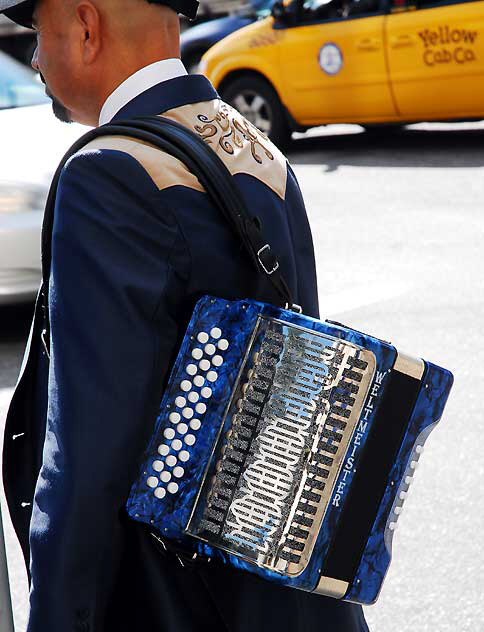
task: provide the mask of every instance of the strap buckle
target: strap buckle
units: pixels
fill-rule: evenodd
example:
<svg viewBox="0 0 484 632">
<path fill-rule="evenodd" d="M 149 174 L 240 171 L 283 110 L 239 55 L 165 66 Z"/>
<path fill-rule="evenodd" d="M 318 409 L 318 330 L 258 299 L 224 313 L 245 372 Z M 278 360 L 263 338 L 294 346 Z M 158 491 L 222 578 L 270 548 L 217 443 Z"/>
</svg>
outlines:
<svg viewBox="0 0 484 632">
<path fill-rule="evenodd" d="M 299 314 L 302 314 L 302 307 L 299 305 L 295 303 L 294 303 L 291 305 L 288 304 L 290 303 L 286 303 L 284 308 L 285 310 L 289 310 Z"/>
<path fill-rule="evenodd" d="M 265 273 L 270 276 L 279 268 L 279 263 L 275 257 L 271 254 L 271 249 L 269 244 L 265 244 L 264 246 L 257 251 L 257 257 L 260 264 Z M 272 255 L 272 263 L 272 268 L 271 270 L 266 266 L 262 260 L 261 254 L 266 251 L 267 250 L 270 255 Z"/>
<path fill-rule="evenodd" d="M 47 330 L 48 329 L 44 328 L 41 333 L 41 341 L 43 345 L 44 349 L 44 351 L 48 359 L 50 360 L 50 355 L 49 346 L 47 340 Z"/>
</svg>

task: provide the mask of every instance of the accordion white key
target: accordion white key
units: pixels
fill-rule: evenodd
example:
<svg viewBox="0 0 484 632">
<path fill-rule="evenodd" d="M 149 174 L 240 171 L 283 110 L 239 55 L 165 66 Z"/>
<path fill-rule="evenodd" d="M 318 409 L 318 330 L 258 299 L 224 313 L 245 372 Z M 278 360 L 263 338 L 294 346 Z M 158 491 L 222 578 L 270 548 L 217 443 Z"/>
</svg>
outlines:
<svg viewBox="0 0 484 632">
<path fill-rule="evenodd" d="M 252 300 L 232 302 L 204 296 L 197 304 L 161 402 L 159 416 L 138 479 L 133 486 L 127 505 L 129 516 L 150 526 L 156 537 L 208 558 L 216 559 L 284 585 L 360 603 L 375 602 L 390 562 L 392 536 L 426 437 L 440 418 L 452 384 L 452 374 L 428 362 L 403 355 L 390 344 L 331 321 L 324 322 Z"/>
</svg>

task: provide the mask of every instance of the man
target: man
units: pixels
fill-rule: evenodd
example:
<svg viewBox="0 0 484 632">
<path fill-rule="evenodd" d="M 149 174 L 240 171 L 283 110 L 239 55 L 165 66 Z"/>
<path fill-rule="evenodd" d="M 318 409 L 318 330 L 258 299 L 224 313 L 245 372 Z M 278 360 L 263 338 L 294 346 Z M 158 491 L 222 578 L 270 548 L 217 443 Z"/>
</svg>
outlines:
<svg viewBox="0 0 484 632">
<path fill-rule="evenodd" d="M 193 175 L 181 163 L 146 144 L 126 138 L 98 138 L 69 160 L 61 175 L 55 208 L 49 310 L 51 326 L 50 363 L 41 341 L 42 315 L 37 308 L 23 371 L 9 411 L 5 436 L 4 477 L 10 511 L 29 569 L 31 593 L 28 632 L 194 631 L 284 631 L 359 632 L 367 630 L 360 607 L 286 588 L 213 564 L 184 568 L 171 558 L 162 556 L 142 526 L 129 521 L 123 508 L 154 421 L 163 387 L 196 300 L 205 293 L 232 299 L 244 297 L 278 301 L 265 279 L 254 272 L 239 242 Z M 280 151 L 221 100 L 203 76 L 188 76 L 179 59 L 179 27 L 176 9 L 193 16 L 192 0 L 163 0 L 173 8 L 140 0 L 0 0 L 0 9 L 16 21 L 36 28 L 38 44 L 32 65 L 42 74 L 58 117 L 94 126 L 135 116 L 162 113 L 196 131 L 218 153 L 235 178 L 250 209 L 259 216 L 297 303 L 310 315 L 317 316 L 317 295 L 312 240 L 298 184 Z"/>
</svg>

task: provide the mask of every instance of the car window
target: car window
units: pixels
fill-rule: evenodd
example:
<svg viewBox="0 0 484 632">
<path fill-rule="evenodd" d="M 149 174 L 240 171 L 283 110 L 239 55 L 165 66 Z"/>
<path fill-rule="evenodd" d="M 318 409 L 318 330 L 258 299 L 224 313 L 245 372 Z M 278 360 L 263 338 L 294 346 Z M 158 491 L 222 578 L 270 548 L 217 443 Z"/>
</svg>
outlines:
<svg viewBox="0 0 484 632">
<path fill-rule="evenodd" d="M 304 22 L 344 19 L 364 15 L 376 13 L 380 12 L 380 0 L 307 0 L 303 3 L 302 18 Z"/>
<path fill-rule="evenodd" d="M 272 5 L 274 2 L 274 0 L 251 0 L 251 4 L 254 9 L 259 17 L 266 17 L 270 14 Z"/>
<path fill-rule="evenodd" d="M 36 77 L 35 73 L 15 60 L 5 54 L 0 52 L 0 109 L 12 108 L 35 105 L 50 102 L 44 91 L 44 87 Z"/>
</svg>

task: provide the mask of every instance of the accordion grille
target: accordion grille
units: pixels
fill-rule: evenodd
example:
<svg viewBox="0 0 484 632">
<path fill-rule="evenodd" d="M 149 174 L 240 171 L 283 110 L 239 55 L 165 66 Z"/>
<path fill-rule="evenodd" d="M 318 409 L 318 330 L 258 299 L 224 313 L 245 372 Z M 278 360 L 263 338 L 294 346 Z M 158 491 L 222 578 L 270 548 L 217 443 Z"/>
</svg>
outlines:
<svg viewBox="0 0 484 632">
<path fill-rule="evenodd" d="M 232 395 L 218 444 L 187 530 L 192 534 L 227 551 L 255 562 L 260 566 L 288 575 L 298 575 L 307 567 L 348 445 L 359 417 L 375 368 L 373 353 L 340 339 L 330 337 L 273 319 L 260 318 Z"/>
</svg>

